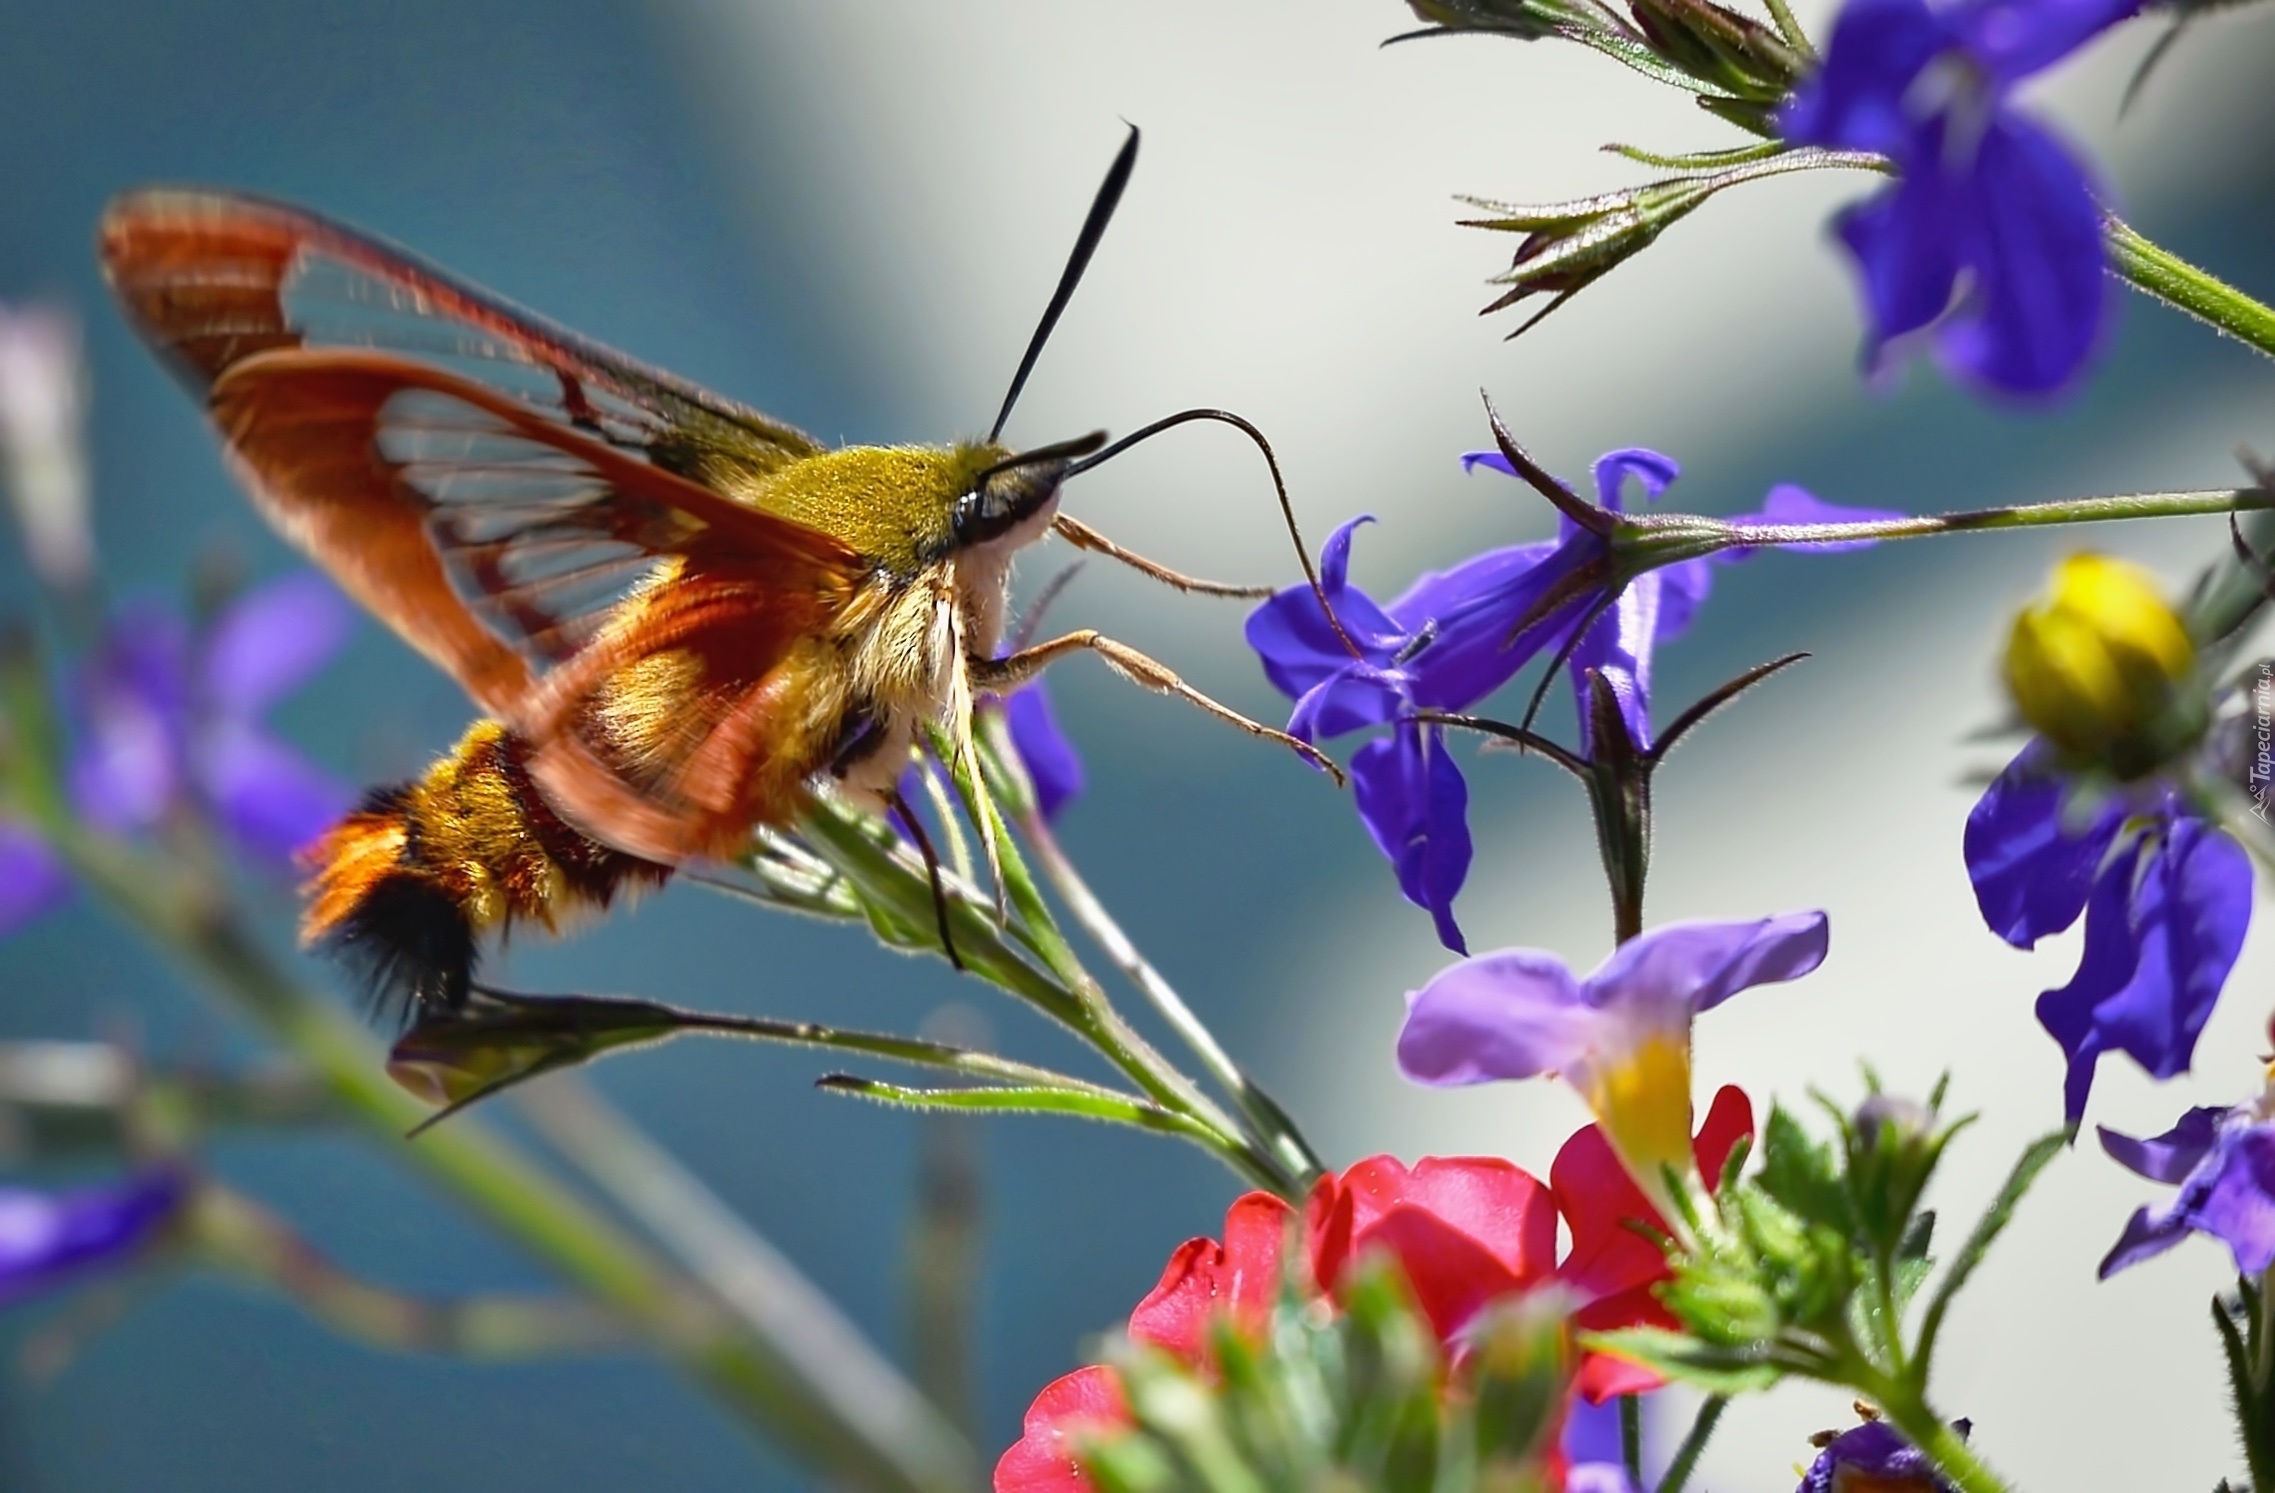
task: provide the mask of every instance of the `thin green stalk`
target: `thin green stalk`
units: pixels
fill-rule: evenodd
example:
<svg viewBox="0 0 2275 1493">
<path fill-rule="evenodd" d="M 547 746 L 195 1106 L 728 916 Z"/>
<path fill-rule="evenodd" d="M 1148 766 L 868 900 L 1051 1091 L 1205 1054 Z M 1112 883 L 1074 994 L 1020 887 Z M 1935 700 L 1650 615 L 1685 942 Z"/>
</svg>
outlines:
<svg viewBox="0 0 2275 1493">
<path fill-rule="evenodd" d="M 949 898 L 949 918 L 959 957 L 968 969 L 1047 1014 L 1102 1053 L 1163 1109 L 1192 1119 L 1190 1126 L 1161 1127 L 1199 1142 L 1245 1178 L 1291 1200 L 1301 1193 L 1273 1155 L 1243 1133 L 1118 1016 L 1058 932 L 1007 830 L 994 818 L 996 852 L 1014 913 L 1013 928 L 1050 968 L 1040 969 L 1010 949 L 991 912 L 960 895 Z M 863 894 L 913 926 L 930 927 L 936 915 L 929 886 L 922 872 L 912 872 L 849 817 L 823 803 L 803 818 L 802 829 Z M 983 834 L 989 833 L 986 809 L 972 809 L 966 806 Z M 1071 989 L 1061 973 L 1072 973 L 1081 983 Z"/>
<path fill-rule="evenodd" d="M 1324 1171 L 1324 1164 L 1283 1109 L 1258 1088 L 1158 970 L 1146 959 L 1080 874 L 1039 812 L 1022 815 L 1021 829 L 1034 848 L 1039 863 L 1073 917 L 1173 1029 L 1288 1166 L 1296 1181 L 1307 1186 Z"/>
<path fill-rule="evenodd" d="M 1944 1478 L 1959 1493 L 2009 1493 L 2008 1486 L 1974 1452 L 1954 1428 L 1927 1408 L 1924 1402 L 1914 1395 L 1903 1393 L 1875 1397 L 1884 1416 L 1906 1439 L 1930 1459 Z"/>
<path fill-rule="evenodd" d="M 1079 999 L 1085 1014 L 1085 1036 L 1163 1107 L 1187 1116 L 1224 1141 L 1226 1158 L 1269 1190 L 1291 1201 L 1299 1201 L 1306 1188 L 1272 1150 L 1213 1102 L 1124 1019 L 1063 936 L 990 789 L 986 766 L 995 766 L 994 778 L 1010 787 L 1014 812 L 1032 811 L 1033 795 L 1023 771 L 1004 766 L 1016 756 L 1009 748 L 1008 727 L 998 715 L 982 718 L 983 739 L 969 761 L 959 763 L 951 752 L 941 755 L 979 833 L 994 846 L 993 857 L 1014 912 L 1047 964 Z"/>
<path fill-rule="evenodd" d="M 1947 514 L 1823 524 L 1728 524 L 1731 540 L 1715 547 L 1809 544 L 1833 541 L 1917 539 L 1955 533 L 2023 529 L 2133 519 L 2212 515 L 2275 509 L 2275 493 L 2254 488 L 2100 496 Z"/>
<path fill-rule="evenodd" d="M 2184 312 L 2267 355 L 2275 358 L 2275 310 L 2153 243 L 2113 214 L 2104 214 L 2104 233 L 2112 272 L 2147 295 Z"/>
<path fill-rule="evenodd" d="M 1620 1435 L 1622 1460 L 1632 1484 L 1637 1487 L 1642 1486 L 1642 1421 L 1640 1396 L 1629 1394 L 1618 1397 Z"/>
<path fill-rule="evenodd" d="M 1715 1429 L 1728 1401 L 1724 1396 L 1714 1395 L 1704 1399 L 1698 1408 L 1691 1427 L 1658 1484 L 1657 1493 L 1682 1493 Z"/>
</svg>

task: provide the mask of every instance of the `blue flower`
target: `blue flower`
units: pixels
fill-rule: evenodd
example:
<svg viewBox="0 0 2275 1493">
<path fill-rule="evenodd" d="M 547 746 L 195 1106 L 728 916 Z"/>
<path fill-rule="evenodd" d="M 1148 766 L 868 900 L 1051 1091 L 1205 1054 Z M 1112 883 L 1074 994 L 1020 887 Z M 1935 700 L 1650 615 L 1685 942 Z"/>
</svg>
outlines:
<svg viewBox="0 0 2275 1493">
<path fill-rule="evenodd" d="M 1741 561 L 1756 551 L 1744 546 L 1647 570 L 1605 600 L 1609 540 L 1566 514 L 1557 539 L 1489 550 L 1447 571 L 1427 573 L 1385 606 L 1348 581 L 1349 547 L 1363 516 L 1334 530 L 1321 553 L 1321 586 L 1343 629 L 1339 636 L 1308 587 L 1288 588 L 1261 605 L 1248 619 L 1246 634 L 1271 682 L 1296 702 L 1287 729 L 1307 741 L 1384 724 L 1393 729 L 1355 752 L 1350 764 L 1358 811 L 1409 901 L 1431 912 L 1441 942 L 1457 953 L 1467 949 L 1451 908 L 1471 861 L 1466 784 L 1437 726 L 1416 719 L 1423 712 L 1465 712 L 1497 690 L 1537 656 L 1565 650 L 1575 691 L 1593 670 L 1611 687 L 1631 737 L 1642 748 L 1652 741 L 1649 705 L 1653 648 L 1685 631 L 1710 589 L 1714 564 Z M 1654 500 L 1678 477 L 1679 465 L 1662 454 L 1639 448 L 1608 452 L 1593 467 L 1600 507 L 1616 515 L 1631 478 Z M 1826 505 L 1797 487 L 1778 487 L 1760 513 L 1738 516 L 1732 523 L 1802 524 L 1866 520 L 1896 515 Z M 1463 464 L 1515 474 L 1509 458 L 1497 451 L 1466 453 Z M 1861 547 L 1865 540 L 1810 545 L 1825 552 Z"/>
<path fill-rule="evenodd" d="M 2252 875 L 2248 855 L 2224 830 L 2194 815 L 2174 790 L 2152 778 L 2080 812 L 2074 780 L 2057 768 L 2052 748 L 2035 739 L 2003 770 L 1970 813 L 1963 842 L 1966 862 L 1986 924 L 2009 943 L 2023 949 L 2085 917 L 2085 950 L 2073 980 L 2040 996 L 2036 1015 L 2068 1056 L 2064 1112 L 2073 1125 L 2083 1116 L 2098 1060 L 2106 1052 L 2123 1051 L 2159 1080 L 2187 1071 L 2199 1036 L 2240 950 L 2251 915 Z"/>
<path fill-rule="evenodd" d="M 2231 1110 L 2203 1106 L 2189 1110 L 2168 1133 L 2141 1141 L 2101 1128 L 2099 1134 L 2105 1150 L 2123 1166 L 2151 1180 L 2179 1186 L 2178 1194 L 2161 1210 L 2137 1209 L 2098 1271 L 2101 1279 L 2166 1251 L 2192 1231 L 2210 1235 L 2228 1244 L 2240 1274 L 2257 1277 L 2275 1263 L 2275 1123 L 2269 1123 L 2266 1100 Z"/>
<path fill-rule="evenodd" d="M 131 607 L 115 618 L 68 690 L 75 745 L 66 772 L 72 806 L 90 826 L 112 835 L 141 834 L 184 808 L 208 815 L 255 861 L 289 871 L 294 855 L 350 807 L 353 793 L 274 736 L 261 721 L 268 708 L 320 670 L 344 642 L 354 614 L 334 587 L 311 572 L 298 572 L 256 588 L 234 601 L 197 637 L 173 614 L 150 607 Z M 0 823 L 0 935 L 60 901 L 67 882 L 55 853 L 24 826 Z"/>
<path fill-rule="evenodd" d="M 190 1192 L 186 1180 L 175 1170 L 159 1168 L 119 1183 L 55 1193 L 0 1187 L 0 1305 L 24 1299 L 90 1270 L 121 1262 L 153 1241 L 173 1221 Z"/>
<path fill-rule="evenodd" d="M 1923 0 L 1850 0 L 1837 19 L 1823 67 L 1798 90 L 1780 120 L 1790 142 L 1885 154 L 1898 168 L 1899 181 L 1841 215 L 1836 228 L 1859 267 L 1868 317 L 1867 366 L 1880 365 L 1887 342 L 1935 324 L 1940 359 L 1955 376 L 1991 390 L 2021 396 L 2049 396 L 2069 388 L 2104 341 L 2114 303 L 2104 271 L 2101 209 L 2087 171 L 2060 141 L 2007 103 L 2013 87 L 2138 10 L 2141 0 L 1964 0 L 1936 7 Z"/>
</svg>

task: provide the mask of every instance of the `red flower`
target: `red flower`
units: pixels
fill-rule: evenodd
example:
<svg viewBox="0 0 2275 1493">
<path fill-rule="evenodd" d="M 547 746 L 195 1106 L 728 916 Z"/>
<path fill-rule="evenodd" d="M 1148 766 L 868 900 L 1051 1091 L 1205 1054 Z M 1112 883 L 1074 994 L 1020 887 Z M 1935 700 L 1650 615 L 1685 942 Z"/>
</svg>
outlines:
<svg viewBox="0 0 2275 1493">
<path fill-rule="evenodd" d="M 1353 1262 L 1379 1249 L 1396 1257 L 1441 1342 L 1457 1355 L 1459 1334 L 1480 1308 L 1497 1299 L 1552 1284 L 1572 1290 L 1582 1304 L 1573 1320 L 1584 1331 L 1672 1321 L 1650 1290 L 1669 1273 L 1658 1248 L 1627 1221 L 1666 1231 L 1593 1125 L 1569 1139 L 1552 1166 L 1552 1188 L 1507 1161 L 1491 1158 L 1426 1158 L 1410 1168 L 1389 1156 L 1371 1158 L 1319 1181 L 1304 1208 L 1298 1237 L 1290 1206 L 1261 1191 L 1238 1198 L 1227 1214 L 1223 1241 L 1193 1238 L 1173 1253 L 1158 1284 L 1130 1315 L 1129 1336 L 1206 1367 L 1208 1325 L 1222 1313 L 1249 1330 L 1261 1330 L 1284 1279 L 1283 1251 L 1292 1235 L 1300 1238 L 1302 1286 L 1337 1297 Z M 1089 1493 L 1072 1448 L 1079 1434 L 1128 1424 L 1128 1411 L 1112 1369 L 1092 1365 L 1054 1381 L 1031 1404 L 1020 1440 L 995 1469 L 995 1493 Z M 1718 1093 L 1696 1142 L 1702 1174 L 1714 1180 L 1739 1135 L 1751 1133 L 1750 1105 L 1737 1089 Z M 1583 1358 L 1577 1388 L 1591 1400 L 1656 1388 L 1658 1379 L 1631 1365 L 1590 1353 Z M 1555 1258 L 1559 1212 L 1571 1229 L 1572 1248 L 1560 1267 Z"/>
<path fill-rule="evenodd" d="M 1586 1332 L 1640 1325 L 1674 1327 L 1678 1323 L 1653 1294 L 1653 1287 L 1671 1276 L 1661 1249 L 1632 1225 L 1637 1220 L 1657 1235 L 1670 1232 L 1667 1222 L 1644 1198 L 1595 1124 L 1572 1135 L 1551 1165 L 1551 1181 L 1558 1209 L 1570 1230 L 1572 1244 L 1557 1276 L 1587 1303 L 1574 1314 L 1574 1327 Z M 1723 1167 L 1738 1140 L 1753 1133 L 1751 1105 L 1743 1092 L 1729 1085 L 1718 1092 L 1693 1144 L 1699 1170 L 1710 1189 L 1718 1187 Z M 1652 1371 L 1598 1354 L 1589 1354 L 1582 1366 L 1577 1389 L 1594 1405 L 1610 1397 L 1654 1390 L 1664 1382 Z"/>
</svg>

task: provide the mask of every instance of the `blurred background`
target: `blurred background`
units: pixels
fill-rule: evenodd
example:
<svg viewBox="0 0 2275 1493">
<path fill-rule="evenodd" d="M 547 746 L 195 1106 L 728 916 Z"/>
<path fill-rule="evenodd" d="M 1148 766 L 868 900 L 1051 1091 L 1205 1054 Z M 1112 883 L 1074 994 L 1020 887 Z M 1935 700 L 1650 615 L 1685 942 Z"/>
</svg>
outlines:
<svg viewBox="0 0 2275 1493">
<path fill-rule="evenodd" d="M 152 179 L 223 183 L 287 197 L 376 230 L 546 313 L 836 440 L 939 440 L 985 427 L 1126 119 L 1147 130 L 1135 186 L 1009 431 L 1029 444 L 1207 403 L 1239 409 L 1274 437 L 1311 538 L 1366 510 L 1356 575 L 1380 596 L 1475 549 L 1548 533 L 1542 505 L 1454 457 L 1488 442 L 1480 386 L 1545 462 L 1575 479 L 1602 449 L 1649 444 L 1683 461 L 1682 507 L 1739 512 L 1784 480 L 1837 502 L 1922 510 L 2233 481 L 2238 444 L 2275 448 L 2275 369 L 2137 297 L 2087 395 L 2051 414 L 1988 412 L 1921 369 L 1894 391 L 1859 385 L 1851 285 L 1822 224 L 1862 181 L 1792 179 L 1724 197 L 1514 346 L 1474 314 L 1514 241 L 1453 227 L 1455 192 L 1542 202 L 1635 179 L 1602 141 L 1682 151 L 1736 140 L 1678 98 L 1581 51 L 1470 37 L 1377 48 L 1412 19 L 1394 0 L 511 3 L 503 0 L 0 6 L 0 300 L 61 300 L 87 319 L 101 554 L 114 592 L 182 598 L 191 568 L 218 554 L 259 576 L 293 563 L 225 478 L 209 432 L 108 308 L 88 245 L 106 197 Z M 1822 974 L 1735 1001 L 1700 1028 L 1702 1077 L 1768 1097 L 1857 1093 L 1859 1058 L 1914 1092 L 1950 1068 L 1956 1104 L 1987 1111 L 1946 1168 L 1941 1206 L 1971 1217 L 2026 1139 L 2058 1123 L 2060 1059 L 2030 1003 L 2074 967 L 2075 936 L 2020 955 L 1981 928 L 1958 857 L 1970 780 L 2006 753 L 1964 738 L 1997 715 L 1989 662 L 2005 618 L 2075 534 L 1909 544 L 1846 557 L 1773 556 L 1724 576 L 1699 627 L 1659 659 L 1667 706 L 1795 647 L 1816 657 L 1704 731 L 1662 777 L 1653 919 L 1828 907 L 1837 936 Z M 1052 675 L 1061 716 L 1092 772 L 1063 838 L 1144 948 L 1338 1164 L 1375 1152 L 1499 1153 L 1541 1172 L 1582 1112 L 1557 1088 L 1419 1092 L 1390 1066 L 1402 995 L 1446 961 L 1338 793 L 1288 758 L 1074 661 Z M 50 1301 L 0 1320 L 0 1488 L 42 1490 L 792 1488 L 800 1476 L 664 1370 L 632 1355 L 502 1368 L 393 1356 L 339 1341 L 278 1302 L 192 1277 L 159 1282 L 52 1378 L 15 1371 L 17 1349 L 72 1308 Z M 2146 1187 L 2084 1145 L 2054 1168 L 1959 1311 L 1937 1399 L 2025 1487 L 2205 1486 L 2233 1470 L 2206 1299 L 2229 1279 L 2225 1252 L 2204 1240 L 2102 1287 L 2091 1272 Z M 904 1253 L 921 1131 L 909 1117 L 815 1094 L 810 1056 L 688 1043 L 607 1063 L 593 1076 L 896 1353 L 906 1339 Z M 978 1355 L 988 1457 L 1013 1437 L 1025 1402 L 1144 1293 L 1178 1240 L 1215 1229 L 1234 1179 L 1169 1141 L 1028 1120 L 984 1131 L 986 1250 Z M 2121 120 L 2114 101 L 2161 22 L 2136 24 L 2053 78 L 2035 100 L 2086 141 L 2143 231 L 2263 295 L 2273 291 L 2275 14 L 2204 21 Z M 1071 1061 L 1039 1020 L 843 928 L 789 921 L 680 886 L 570 943 L 517 946 L 505 982 L 907 1030 L 966 1000 L 1016 1054 Z M 434 1295 L 542 1283 L 537 1271 L 367 1144 L 267 1137 L 223 1146 L 214 1162 L 365 1277 Z M 1459 908 L 1474 948 L 1542 944 L 1590 966 L 1610 935 L 1580 799 L 1540 765 L 1500 756 L 1470 769 L 1479 859 Z M 1229 433 L 1199 427 L 1156 442 L 1075 485 L 1068 510 L 1166 563 L 1238 580 L 1295 576 L 1259 461 Z M 134 1035 L 151 1053 L 225 1058 L 248 1040 L 83 902 L 0 945 L 0 1037 Z M 373 626 L 279 720 L 310 753 L 357 782 L 405 777 L 456 736 L 468 711 L 452 685 Z M 1185 599 L 1092 565 L 1054 613 L 1122 636 L 1259 716 L 1285 711 L 1240 643 L 1238 604 Z M 2235 1103 L 2255 1084 L 2275 939 L 2254 935 L 2187 1080 L 2158 1088 L 2112 1059 L 2089 1119 L 2154 1133 L 2190 1103 Z M 1734 1407 L 1700 1485 L 1777 1488 L 1845 1405 L 1796 1389 Z M 2092 535 L 2179 581 L 2227 542 L 2218 522 Z M 8 611 L 29 606 L 29 578 L 12 543 L 0 563 Z"/>
</svg>

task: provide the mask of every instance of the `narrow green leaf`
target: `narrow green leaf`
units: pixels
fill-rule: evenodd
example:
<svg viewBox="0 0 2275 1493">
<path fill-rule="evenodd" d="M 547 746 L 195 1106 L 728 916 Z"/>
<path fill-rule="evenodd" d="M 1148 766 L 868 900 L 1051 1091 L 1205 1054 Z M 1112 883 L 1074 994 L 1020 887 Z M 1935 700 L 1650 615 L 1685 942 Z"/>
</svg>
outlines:
<svg viewBox="0 0 2275 1493">
<path fill-rule="evenodd" d="M 911 1087 L 835 1072 L 816 1081 L 817 1088 L 916 1109 L 998 1113 L 1024 1113 L 1068 1115 L 1192 1138 L 1215 1151 L 1222 1143 L 1213 1131 L 1196 1121 L 1140 1099 L 1088 1087 L 1034 1086 L 979 1086 L 968 1088 L 928 1089 Z"/>
<path fill-rule="evenodd" d="M 2008 1178 L 1948 1267 L 1929 1301 L 1913 1363 L 1913 1373 L 1924 1383 L 1940 1329 L 1951 1301 L 1980 1264 L 1990 1246 L 2007 1225 L 2019 1203 L 2045 1167 L 2067 1146 L 2074 1132 L 2066 1129 L 2045 1135 L 2025 1149 Z"/>
<path fill-rule="evenodd" d="M 1658 1484 L 1657 1493 L 1681 1493 L 1713 1433 L 1728 1402 L 1723 1396 L 1711 1395 L 1700 1404 L 1692 1425 Z"/>
</svg>

